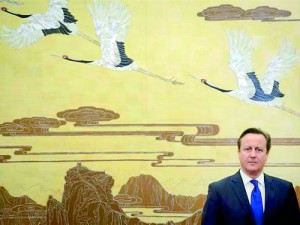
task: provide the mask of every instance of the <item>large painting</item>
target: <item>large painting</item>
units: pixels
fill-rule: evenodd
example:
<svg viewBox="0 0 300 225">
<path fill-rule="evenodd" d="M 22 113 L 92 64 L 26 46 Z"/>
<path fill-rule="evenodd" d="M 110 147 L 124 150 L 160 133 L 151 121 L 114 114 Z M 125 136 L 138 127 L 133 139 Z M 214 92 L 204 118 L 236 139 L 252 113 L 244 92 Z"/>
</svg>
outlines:
<svg viewBox="0 0 300 225">
<path fill-rule="evenodd" d="M 299 39 L 300 23 L 300 6 L 298 0 L 276 1 L 254 1 L 140 0 L 90 0 L 86 1 L 62 0 L 0 0 L 0 21 L 1 80 L 0 105 L 0 224 L 69 225 L 144 225 L 153 224 L 200 225 L 202 209 L 206 200 L 208 184 L 234 173 L 239 169 L 236 141 L 242 131 L 250 127 L 258 127 L 270 133 L 273 146 L 264 172 L 293 182 L 300 203 L 300 43 Z"/>
</svg>

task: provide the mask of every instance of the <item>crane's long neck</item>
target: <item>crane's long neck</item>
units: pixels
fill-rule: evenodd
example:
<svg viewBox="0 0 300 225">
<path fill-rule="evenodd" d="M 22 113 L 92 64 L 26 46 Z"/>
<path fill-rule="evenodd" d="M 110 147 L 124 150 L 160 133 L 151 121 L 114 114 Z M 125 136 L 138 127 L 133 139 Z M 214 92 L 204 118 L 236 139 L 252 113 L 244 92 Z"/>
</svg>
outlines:
<svg viewBox="0 0 300 225">
<path fill-rule="evenodd" d="M 206 82 L 204 82 L 204 84 L 212 88 L 225 93 L 227 92 L 231 92 L 233 90 L 226 90 L 212 85 Z"/>
<path fill-rule="evenodd" d="M 2 8 L 3 11 L 12 15 L 22 18 L 27 18 L 31 16 L 32 16 L 32 14 L 28 15 L 19 14 L 11 12 L 7 10 L 3 10 Z"/>
<path fill-rule="evenodd" d="M 89 63 L 92 63 L 94 61 L 82 60 L 78 60 L 70 58 L 63 58 L 66 60 L 74 62 L 83 63 L 87 63 L 85 64 Z"/>
</svg>

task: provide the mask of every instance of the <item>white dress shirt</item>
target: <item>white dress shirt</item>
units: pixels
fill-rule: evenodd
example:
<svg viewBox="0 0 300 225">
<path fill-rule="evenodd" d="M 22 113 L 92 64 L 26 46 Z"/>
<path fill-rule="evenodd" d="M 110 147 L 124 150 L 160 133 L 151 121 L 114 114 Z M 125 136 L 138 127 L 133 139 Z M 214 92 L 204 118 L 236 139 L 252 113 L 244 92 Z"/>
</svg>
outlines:
<svg viewBox="0 0 300 225">
<path fill-rule="evenodd" d="M 240 173 L 243 181 L 244 186 L 246 190 L 247 195 L 250 205 L 251 203 L 251 195 L 252 191 L 254 188 L 254 186 L 250 181 L 254 179 L 248 176 L 248 175 L 244 173 L 242 169 L 240 169 Z M 258 182 L 258 186 L 260 190 L 262 196 L 263 210 L 265 210 L 265 188 L 264 177 L 264 173 L 261 173 L 255 180 L 259 181 Z"/>
</svg>

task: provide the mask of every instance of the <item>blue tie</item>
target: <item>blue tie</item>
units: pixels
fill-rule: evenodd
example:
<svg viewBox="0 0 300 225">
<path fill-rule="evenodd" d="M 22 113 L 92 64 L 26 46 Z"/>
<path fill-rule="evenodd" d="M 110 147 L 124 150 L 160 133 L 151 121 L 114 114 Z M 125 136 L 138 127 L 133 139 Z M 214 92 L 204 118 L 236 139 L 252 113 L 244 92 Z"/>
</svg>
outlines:
<svg viewBox="0 0 300 225">
<path fill-rule="evenodd" d="M 250 181 L 254 186 L 254 188 L 251 195 L 251 207 L 255 218 L 256 224 L 257 225 L 263 225 L 263 209 L 262 198 L 261 193 L 258 187 L 258 181 L 256 180 L 252 180 Z"/>
</svg>

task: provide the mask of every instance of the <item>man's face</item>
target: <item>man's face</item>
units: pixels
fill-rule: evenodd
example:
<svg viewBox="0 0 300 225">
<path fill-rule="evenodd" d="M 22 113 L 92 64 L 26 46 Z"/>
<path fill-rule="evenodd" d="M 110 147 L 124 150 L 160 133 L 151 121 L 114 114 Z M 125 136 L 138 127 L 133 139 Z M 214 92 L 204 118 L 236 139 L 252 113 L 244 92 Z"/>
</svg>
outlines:
<svg viewBox="0 0 300 225">
<path fill-rule="evenodd" d="M 241 146 L 238 153 L 241 166 L 242 170 L 251 177 L 254 178 L 258 177 L 262 171 L 265 164 L 268 158 L 268 156 L 265 137 L 263 135 L 259 134 L 247 133 L 241 140 Z"/>
</svg>

